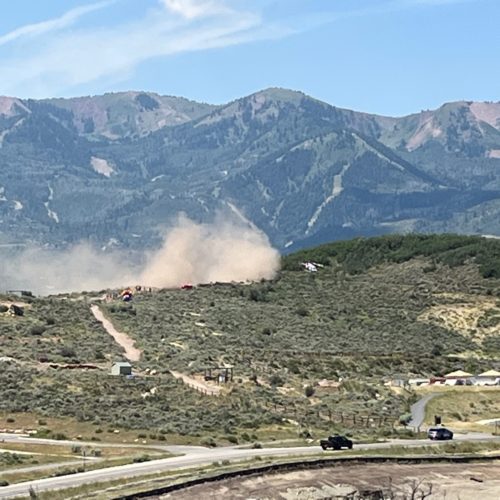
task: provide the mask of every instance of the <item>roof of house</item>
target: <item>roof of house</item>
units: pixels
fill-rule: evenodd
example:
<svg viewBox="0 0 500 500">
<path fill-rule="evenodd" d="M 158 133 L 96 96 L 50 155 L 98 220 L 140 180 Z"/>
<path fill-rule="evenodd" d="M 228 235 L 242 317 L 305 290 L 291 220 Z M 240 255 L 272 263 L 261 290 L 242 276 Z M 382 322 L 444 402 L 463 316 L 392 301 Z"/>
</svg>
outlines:
<svg viewBox="0 0 500 500">
<path fill-rule="evenodd" d="M 117 362 L 112 366 L 127 367 L 131 367 L 132 365 L 128 362 Z"/>
<path fill-rule="evenodd" d="M 478 375 L 480 377 L 500 377 L 500 372 L 492 369 Z"/>
<path fill-rule="evenodd" d="M 459 370 L 452 372 L 445 375 L 444 377 L 447 378 L 454 378 L 466 377 L 470 377 L 474 376 L 470 373 L 466 372 L 462 370 Z"/>
</svg>

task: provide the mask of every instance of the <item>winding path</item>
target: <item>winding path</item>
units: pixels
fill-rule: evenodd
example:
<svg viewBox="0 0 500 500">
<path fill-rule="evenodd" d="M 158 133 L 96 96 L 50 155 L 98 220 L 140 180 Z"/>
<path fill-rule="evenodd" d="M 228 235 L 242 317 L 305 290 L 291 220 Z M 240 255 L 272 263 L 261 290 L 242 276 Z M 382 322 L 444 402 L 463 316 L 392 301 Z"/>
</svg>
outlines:
<svg viewBox="0 0 500 500">
<path fill-rule="evenodd" d="M 135 341 L 124 333 L 116 330 L 111 321 L 106 318 L 100 308 L 96 305 L 91 305 L 91 311 L 96 319 L 101 322 L 104 328 L 125 351 L 125 357 L 130 361 L 139 361 L 142 351 L 134 347 Z"/>
<path fill-rule="evenodd" d="M 426 395 L 413 404 L 410 409 L 412 417 L 409 423 L 408 422 L 408 427 L 412 427 L 417 431 L 424 422 L 425 418 L 425 410 L 426 406 L 429 401 L 437 396 L 441 395 L 443 393 L 434 393 Z"/>
</svg>

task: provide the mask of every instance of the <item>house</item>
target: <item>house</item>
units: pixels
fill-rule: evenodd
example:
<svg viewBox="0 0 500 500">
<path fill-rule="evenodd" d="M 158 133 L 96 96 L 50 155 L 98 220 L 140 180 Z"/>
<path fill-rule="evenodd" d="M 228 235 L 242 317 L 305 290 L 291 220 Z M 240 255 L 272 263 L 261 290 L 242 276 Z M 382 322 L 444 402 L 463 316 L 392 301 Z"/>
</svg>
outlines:
<svg viewBox="0 0 500 500">
<path fill-rule="evenodd" d="M 132 375 L 132 366 L 130 363 L 126 362 L 117 362 L 115 363 L 114 363 L 111 369 L 111 374 L 114 375 Z"/>
<path fill-rule="evenodd" d="M 500 385 L 500 372 L 492 369 L 480 374 L 475 377 L 475 385 L 483 386 L 496 385 Z"/>
<path fill-rule="evenodd" d="M 474 376 L 471 374 L 462 370 L 458 370 L 445 375 L 444 374 L 445 385 L 472 385 Z"/>
</svg>

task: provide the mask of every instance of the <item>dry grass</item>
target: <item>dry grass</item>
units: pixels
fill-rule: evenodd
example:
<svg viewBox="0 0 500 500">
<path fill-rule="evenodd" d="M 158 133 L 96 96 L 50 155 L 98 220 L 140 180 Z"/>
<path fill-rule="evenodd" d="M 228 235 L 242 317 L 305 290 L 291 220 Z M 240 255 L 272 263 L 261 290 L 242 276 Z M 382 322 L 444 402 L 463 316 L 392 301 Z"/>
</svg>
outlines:
<svg viewBox="0 0 500 500">
<path fill-rule="evenodd" d="M 426 423 L 432 424 L 434 415 L 441 415 L 443 420 L 443 424 L 457 429 L 482 431 L 483 432 L 493 432 L 494 426 L 477 424 L 478 421 L 486 419 L 500 418 L 500 388 L 481 388 L 477 387 L 451 388 L 444 388 L 444 394 L 436 397 L 429 402 L 426 408 Z"/>
<path fill-rule="evenodd" d="M 99 426 L 89 422 L 81 422 L 71 417 L 59 418 L 43 416 L 32 413 L 15 413 L 2 411 L 0 415 L 0 429 L 10 432 L 33 430 L 43 431 L 50 428 L 54 433 L 61 432 L 70 440 L 75 440 L 75 445 L 80 441 L 95 441 L 95 447 L 104 447 L 99 443 L 145 444 L 149 445 L 158 444 L 192 444 L 192 438 L 171 434 L 165 434 L 165 440 L 158 440 L 151 437 L 150 429 L 138 429 L 128 430 L 114 427 L 105 423 Z M 148 437 L 138 438 L 140 434 Z M 103 431 L 95 433 L 99 428 Z M 14 419 L 14 422 L 8 421 Z"/>
</svg>

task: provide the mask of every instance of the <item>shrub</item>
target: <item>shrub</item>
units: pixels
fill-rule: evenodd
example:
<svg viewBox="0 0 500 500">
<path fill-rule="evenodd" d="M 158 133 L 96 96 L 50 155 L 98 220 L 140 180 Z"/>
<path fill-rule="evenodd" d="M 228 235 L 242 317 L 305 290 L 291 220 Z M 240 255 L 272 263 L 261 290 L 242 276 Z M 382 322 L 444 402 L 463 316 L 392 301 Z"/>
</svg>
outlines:
<svg viewBox="0 0 500 500">
<path fill-rule="evenodd" d="M 296 311 L 297 316 L 306 317 L 309 315 L 309 311 L 304 307 L 300 306 Z"/>
<path fill-rule="evenodd" d="M 305 388 L 304 392 L 306 397 L 308 397 L 308 398 L 313 396 L 315 392 L 314 388 L 310 385 L 307 385 Z"/>
<path fill-rule="evenodd" d="M 410 422 L 412 417 L 411 413 L 407 413 L 402 415 L 399 417 L 399 423 L 402 425 L 406 426 Z"/>
<path fill-rule="evenodd" d="M 74 348 L 69 346 L 63 346 L 60 351 L 60 355 L 67 358 L 72 358 L 76 357 L 76 353 Z"/>
<path fill-rule="evenodd" d="M 283 386 L 285 382 L 284 379 L 278 374 L 276 373 L 271 376 L 269 381 L 272 386 Z"/>
<path fill-rule="evenodd" d="M 28 331 L 29 335 L 36 336 L 40 336 L 45 332 L 46 328 L 45 326 L 41 325 L 34 325 L 30 327 Z"/>
<path fill-rule="evenodd" d="M 260 290 L 253 288 L 255 289 L 251 289 L 249 295 L 249 299 L 256 302 L 266 302 L 267 300 L 266 294 L 264 293 Z"/>
<path fill-rule="evenodd" d="M 205 438 L 200 441 L 200 443 L 202 446 L 206 446 L 210 448 L 213 448 L 217 446 L 217 444 L 215 440 L 211 437 L 207 438 Z"/>
</svg>

